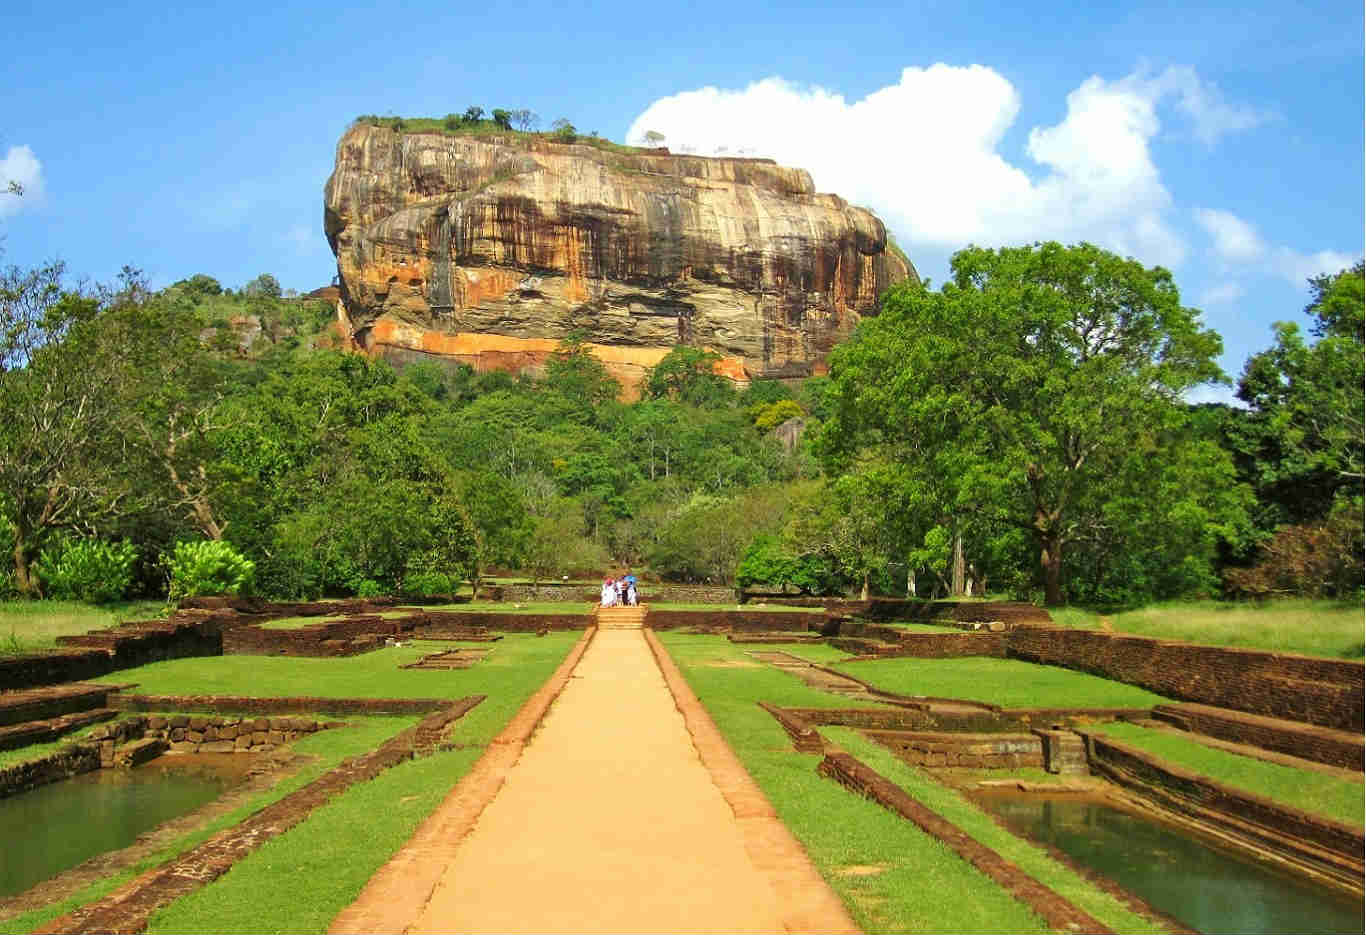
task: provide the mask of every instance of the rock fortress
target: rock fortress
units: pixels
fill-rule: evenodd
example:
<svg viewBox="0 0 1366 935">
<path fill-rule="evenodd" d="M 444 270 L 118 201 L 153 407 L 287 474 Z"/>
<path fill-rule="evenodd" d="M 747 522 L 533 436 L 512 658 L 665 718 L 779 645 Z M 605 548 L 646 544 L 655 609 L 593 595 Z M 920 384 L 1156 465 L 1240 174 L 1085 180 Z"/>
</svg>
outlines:
<svg viewBox="0 0 1366 935">
<path fill-rule="evenodd" d="M 565 337 L 576 334 L 621 384 L 624 399 L 635 398 L 641 377 L 676 345 L 694 346 L 720 355 L 715 369 L 742 387 L 757 378 L 796 378 L 824 373 L 827 354 L 866 315 L 876 314 L 883 290 L 918 274 L 875 215 L 832 194 L 816 193 L 809 173 L 764 159 L 702 157 L 512 134 L 487 136 L 403 132 L 357 123 L 343 135 L 324 194 L 325 232 L 339 264 L 338 326 L 351 348 L 401 363 L 426 358 L 464 362 L 481 371 L 538 372 Z"/>
</svg>

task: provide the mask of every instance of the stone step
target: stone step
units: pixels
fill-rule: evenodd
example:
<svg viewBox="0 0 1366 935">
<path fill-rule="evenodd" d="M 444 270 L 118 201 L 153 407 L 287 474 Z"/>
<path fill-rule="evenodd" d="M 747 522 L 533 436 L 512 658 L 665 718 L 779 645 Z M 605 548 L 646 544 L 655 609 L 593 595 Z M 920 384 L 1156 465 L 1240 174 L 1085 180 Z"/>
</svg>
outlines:
<svg viewBox="0 0 1366 935">
<path fill-rule="evenodd" d="M 132 767 L 156 758 L 168 749 L 169 745 L 166 740 L 154 738 L 145 738 L 114 747 L 112 755 L 112 765 L 123 767 Z"/>
<path fill-rule="evenodd" d="M 107 686 L 76 682 L 67 684 L 0 693 L 0 727 L 53 718 L 63 715 L 105 707 L 111 688 Z"/>
<path fill-rule="evenodd" d="M 1366 737 L 1359 733 L 1195 703 L 1160 704 L 1154 708 L 1154 719 L 1190 732 L 1224 741 L 1242 744 L 1342 768 L 1361 771 L 1366 760 Z"/>
<path fill-rule="evenodd" d="M 16 749 L 34 744 L 50 742 L 66 734 L 98 722 L 109 720 L 117 716 L 118 712 L 107 708 L 85 711 L 0 727 L 0 750 Z"/>
</svg>

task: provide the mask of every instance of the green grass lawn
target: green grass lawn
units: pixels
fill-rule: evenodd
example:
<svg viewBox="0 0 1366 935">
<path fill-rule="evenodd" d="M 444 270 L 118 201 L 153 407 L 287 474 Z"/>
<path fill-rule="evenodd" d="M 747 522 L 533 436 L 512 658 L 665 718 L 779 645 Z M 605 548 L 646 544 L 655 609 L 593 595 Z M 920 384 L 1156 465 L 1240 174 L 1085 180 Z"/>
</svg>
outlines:
<svg viewBox="0 0 1366 935">
<path fill-rule="evenodd" d="M 510 613 L 515 614 L 555 614 L 586 615 L 592 612 L 593 605 L 585 601 L 567 602 L 518 602 L 473 601 L 466 603 L 430 606 L 422 609 L 426 610 L 448 612 L 466 612 L 490 614 Z"/>
<path fill-rule="evenodd" d="M 545 657 L 562 658 L 579 634 L 573 631 L 560 631 L 539 638 L 532 634 L 509 634 L 493 646 L 489 658 L 467 670 L 406 670 L 399 668 L 445 647 L 441 641 L 420 641 L 344 658 L 309 658 L 237 655 L 169 660 L 111 674 L 96 681 L 118 684 L 136 682 L 140 694 L 215 694 L 266 697 L 312 696 L 332 698 L 456 698 L 496 688 L 502 679 L 512 677 L 525 666 Z"/>
<path fill-rule="evenodd" d="M 1361 781 L 1341 778 L 1328 774 L 1285 766 L 1209 747 L 1181 735 L 1125 723 L 1113 723 L 1095 727 L 1097 732 L 1151 753 L 1177 765 L 1243 791 L 1254 793 L 1284 804 L 1359 827 L 1366 825 L 1363 815 L 1366 799 Z"/>
<path fill-rule="evenodd" d="M 373 697 L 457 697 L 486 693 L 486 700 L 454 724 L 450 738 L 459 748 L 403 764 L 343 793 L 284 835 L 270 841 L 214 883 L 165 908 L 153 918 L 150 932 L 321 932 L 461 778 L 524 702 L 552 673 L 581 634 L 557 631 L 544 637 L 514 634 L 499 642 L 490 658 L 468 670 L 432 672 L 396 669 L 398 664 L 443 647 L 441 643 L 391 649 L 343 659 L 295 659 L 279 657 L 223 657 L 177 660 L 120 672 L 117 681 L 138 681 L 150 693 L 218 693 L 257 696 L 298 695 Z M 293 750 L 320 757 L 299 775 L 278 785 L 266 795 L 123 874 L 108 879 L 60 905 L 0 922 L 0 931 L 28 931 L 77 906 L 101 897 L 139 872 L 166 861 L 320 775 L 343 758 L 363 754 L 418 720 L 414 718 L 348 718 L 352 728 L 320 732 L 294 743 Z"/>
<path fill-rule="evenodd" d="M 61 902 L 0 921 L 0 932 L 28 932 L 75 908 L 101 898 L 134 877 L 178 856 L 198 845 L 219 831 L 237 824 L 252 814 L 314 780 L 346 758 L 361 755 L 375 748 L 397 733 L 418 722 L 416 717 L 347 717 L 348 727 L 317 732 L 294 743 L 291 749 L 310 758 L 300 769 L 231 812 L 214 819 L 203 827 L 174 841 L 125 870 L 112 875 Z"/>
<path fill-rule="evenodd" d="M 755 703 L 761 700 L 787 706 L 810 707 L 848 706 L 848 700 L 817 691 L 771 666 L 759 665 L 745 655 L 745 650 L 783 648 L 812 659 L 814 646 L 754 647 L 732 644 L 721 637 L 664 632 L 659 636 L 739 757 L 772 802 L 780 817 L 801 841 L 819 870 L 850 908 L 857 922 L 868 932 L 1039 932 L 1048 930 L 1039 918 L 935 839 L 874 803 L 816 775 L 818 756 L 796 753 L 783 729 Z M 1081 881 L 1076 885 L 1091 890 L 1086 908 L 1120 932 L 1154 930 L 1116 904 L 1097 910 L 1108 897 Z"/>
<path fill-rule="evenodd" d="M 1017 660 L 977 657 L 942 659 L 892 658 L 848 663 L 835 667 L 882 690 L 899 694 L 972 700 L 1013 708 L 1146 708 L 1169 700 L 1138 687 L 1059 667 L 1034 664 Z"/>
<path fill-rule="evenodd" d="M 57 646 L 56 637 L 83 634 L 91 630 L 108 628 L 126 620 L 156 619 L 164 617 L 164 603 L 160 601 L 127 601 L 98 606 L 76 601 L 34 600 L 0 601 L 0 654 L 12 654 L 50 650 Z"/>
<path fill-rule="evenodd" d="M 1287 598 L 1257 603 L 1197 601 L 1163 603 L 1107 616 L 1080 608 L 1057 608 L 1049 610 L 1056 624 L 1073 628 L 1102 629 L 1102 620 L 1107 620 L 1113 632 L 1207 644 L 1360 660 L 1366 650 L 1366 617 L 1361 603 Z"/>
</svg>

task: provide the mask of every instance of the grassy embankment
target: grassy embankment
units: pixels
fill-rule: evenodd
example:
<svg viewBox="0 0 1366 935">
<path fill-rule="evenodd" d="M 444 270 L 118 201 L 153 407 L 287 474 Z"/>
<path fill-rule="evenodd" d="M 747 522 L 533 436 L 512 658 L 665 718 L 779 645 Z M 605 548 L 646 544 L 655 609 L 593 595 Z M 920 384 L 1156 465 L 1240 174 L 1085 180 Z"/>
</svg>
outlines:
<svg viewBox="0 0 1366 935">
<path fill-rule="evenodd" d="M 150 931 L 256 932 L 261 931 L 320 932 L 438 804 L 523 703 L 548 678 L 580 634 L 566 631 L 542 637 L 514 634 L 499 642 L 488 659 L 470 669 L 449 671 L 402 670 L 397 667 L 444 646 L 440 643 L 386 649 L 345 659 L 302 659 L 236 656 L 173 660 L 121 672 L 108 681 L 136 681 L 145 693 L 275 696 L 458 698 L 483 693 L 489 698 L 456 723 L 449 737 L 459 748 L 398 766 L 336 798 L 286 834 L 270 841 L 213 884 L 170 906 L 154 917 Z M 1 931 L 28 931 L 77 906 L 99 898 L 138 873 L 162 863 L 319 776 L 346 757 L 362 755 L 418 720 L 414 718 L 348 718 L 353 728 L 321 732 L 294 743 L 294 751 L 319 757 L 297 774 L 230 815 L 181 840 L 127 872 L 101 882 L 60 905 L 0 923 Z"/>
<path fill-rule="evenodd" d="M 1049 612 L 1057 624 L 1072 628 L 1109 629 L 1113 632 L 1215 645 L 1360 660 L 1366 650 L 1366 617 L 1361 603 L 1289 598 L 1258 603 L 1236 603 L 1213 601 L 1166 602 L 1111 615 L 1078 608 L 1053 608 Z"/>
<path fill-rule="evenodd" d="M 861 661 L 836 667 L 882 690 L 899 694 L 981 701 L 1009 708 L 1147 708 L 1170 700 L 1138 687 L 1058 667 L 1039 665 L 1017 660 L 979 657 L 941 659 L 897 658 Z"/>
<path fill-rule="evenodd" d="M 935 839 L 872 802 L 853 794 L 816 774 L 817 756 L 793 752 L 789 739 L 776 722 L 756 704 L 759 699 L 786 706 L 846 707 L 849 700 L 811 689 L 789 674 L 753 661 L 742 647 L 719 637 L 666 632 L 659 636 L 735 751 L 824 876 L 850 907 L 857 922 L 868 932 L 1046 931 L 1043 921 Z M 900 783 L 913 786 L 912 793 L 938 809 L 992 847 L 1120 932 L 1151 932 L 1157 929 L 1031 844 L 1002 831 L 971 803 L 910 767 L 895 769 L 858 737 L 841 735 L 840 742 Z M 788 651 L 817 662 L 829 661 L 829 647 L 789 644 L 754 648 Z"/>
<path fill-rule="evenodd" d="M 1125 723 L 1098 725 L 1096 731 L 1157 756 L 1164 760 L 1242 791 L 1253 793 L 1283 804 L 1358 827 L 1366 826 L 1363 809 L 1366 799 L 1361 779 L 1340 778 L 1335 775 L 1286 766 L 1209 747 L 1185 736 Z"/>
<path fill-rule="evenodd" d="M 0 654 L 15 654 L 56 649 L 56 637 L 83 634 L 91 630 L 110 628 L 123 621 L 160 618 L 164 616 L 164 602 L 143 600 L 120 602 L 97 606 L 77 601 L 0 600 Z"/>
</svg>

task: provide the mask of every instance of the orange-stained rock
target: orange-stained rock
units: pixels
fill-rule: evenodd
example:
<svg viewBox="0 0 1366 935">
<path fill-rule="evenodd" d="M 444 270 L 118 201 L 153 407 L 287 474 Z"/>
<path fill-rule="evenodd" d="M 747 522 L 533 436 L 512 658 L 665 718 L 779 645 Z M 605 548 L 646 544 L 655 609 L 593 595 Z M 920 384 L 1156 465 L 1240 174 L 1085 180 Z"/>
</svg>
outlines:
<svg viewBox="0 0 1366 935">
<path fill-rule="evenodd" d="M 429 356 L 464 361 L 479 369 L 539 370 L 564 337 L 578 330 L 629 395 L 643 374 L 678 343 L 700 347 L 721 355 L 716 371 L 741 384 L 758 377 L 801 376 L 824 372 L 826 353 L 866 315 L 873 314 L 885 288 L 916 273 L 902 255 L 889 247 L 884 226 L 870 212 L 814 190 L 809 174 L 765 160 L 676 156 L 661 150 L 621 152 L 516 135 L 475 137 L 437 133 L 408 134 L 357 124 L 338 143 L 336 166 L 325 190 L 325 227 L 337 260 L 341 286 L 337 323 L 359 350 L 396 357 Z"/>
</svg>

